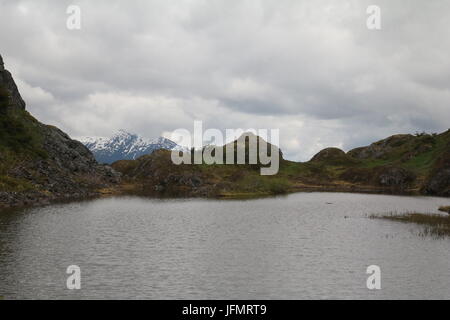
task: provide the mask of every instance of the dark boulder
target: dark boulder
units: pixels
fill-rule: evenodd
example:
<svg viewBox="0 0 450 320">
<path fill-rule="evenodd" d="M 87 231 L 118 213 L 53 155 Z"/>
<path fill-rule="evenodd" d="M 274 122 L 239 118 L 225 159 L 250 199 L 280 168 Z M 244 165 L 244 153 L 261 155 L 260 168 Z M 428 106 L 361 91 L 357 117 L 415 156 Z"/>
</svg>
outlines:
<svg viewBox="0 0 450 320">
<path fill-rule="evenodd" d="M 382 167 L 370 168 L 349 168 L 340 175 L 340 179 L 354 183 L 385 187 L 401 190 L 405 189 L 411 185 L 415 180 L 416 176 L 410 171 L 402 168 L 391 166 L 380 166 Z"/>
<path fill-rule="evenodd" d="M 377 170 L 376 179 L 379 185 L 384 186 L 394 187 L 405 188 L 411 184 L 415 180 L 415 175 L 411 172 L 403 168 L 395 167 L 382 167 Z"/>
<path fill-rule="evenodd" d="M 450 151 L 446 151 L 436 162 L 434 167 L 429 175 L 425 184 L 423 190 L 426 194 L 442 196 L 450 196 Z"/>
</svg>

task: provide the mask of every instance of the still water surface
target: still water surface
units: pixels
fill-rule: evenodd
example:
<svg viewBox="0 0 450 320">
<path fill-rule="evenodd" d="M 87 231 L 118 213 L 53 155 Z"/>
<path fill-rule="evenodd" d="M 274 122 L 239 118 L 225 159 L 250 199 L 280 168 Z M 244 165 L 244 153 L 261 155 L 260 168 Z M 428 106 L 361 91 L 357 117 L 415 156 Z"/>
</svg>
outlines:
<svg viewBox="0 0 450 320">
<path fill-rule="evenodd" d="M 420 226 L 367 218 L 373 213 L 417 211 L 435 213 L 438 206 L 448 204 L 448 199 L 427 197 L 412 197 L 335 193 L 298 193 L 282 197 L 253 200 L 226 201 L 193 199 L 163 200 L 129 197 L 113 198 L 63 204 L 12 212 L 0 212 L 0 297 L 7 299 L 23 298 L 30 299 L 79 298 L 112 299 L 124 298 L 149 299 L 339 299 L 450 298 L 450 240 L 420 237 Z M 373 264 L 381 266 L 382 290 L 371 291 L 366 288 L 366 267 Z M 66 285 L 66 267 L 77 264 L 81 269 L 81 290 L 67 290 Z"/>
</svg>

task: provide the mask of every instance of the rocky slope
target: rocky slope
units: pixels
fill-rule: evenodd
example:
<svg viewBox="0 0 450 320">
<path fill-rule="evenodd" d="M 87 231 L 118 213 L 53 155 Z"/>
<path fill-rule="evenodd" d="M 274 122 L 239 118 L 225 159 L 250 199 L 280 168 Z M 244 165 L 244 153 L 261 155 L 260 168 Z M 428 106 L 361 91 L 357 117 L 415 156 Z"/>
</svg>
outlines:
<svg viewBox="0 0 450 320">
<path fill-rule="evenodd" d="M 425 183 L 422 189 L 423 193 L 444 196 L 450 197 L 450 142 L 447 145 L 447 151 L 441 155 L 439 157 L 434 163 L 430 173 L 427 175 Z"/>
<path fill-rule="evenodd" d="M 370 183 L 399 190 L 411 190 L 423 194 L 443 196 L 450 196 L 450 129 L 440 134 L 420 134 L 412 135 L 404 134 L 392 136 L 374 143 L 368 146 L 351 150 L 346 154 L 359 161 L 359 165 L 344 171 L 341 176 L 344 180 L 361 183 Z"/>
<path fill-rule="evenodd" d="M 102 188 L 106 188 L 118 183 L 121 175 L 109 167 L 98 164 L 89 150 L 81 143 L 72 139 L 58 128 L 42 124 L 30 115 L 25 109 L 25 104 L 10 73 L 4 67 L 3 60 L 0 56 L 0 207 L 16 206 L 48 202 L 54 200 L 85 197 L 96 194 Z"/>
<path fill-rule="evenodd" d="M 175 142 L 163 137 L 151 140 L 136 134 L 130 133 L 124 130 L 119 130 L 119 132 L 115 134 L 110 138 L 100 137 L 84 137 L 79 140 L 91 151 L 98 162 L 110 164 L 119 160 L 133 160 L 139 157 L 161 149 L 170 150 L 180 147 Z"/>
</svg>

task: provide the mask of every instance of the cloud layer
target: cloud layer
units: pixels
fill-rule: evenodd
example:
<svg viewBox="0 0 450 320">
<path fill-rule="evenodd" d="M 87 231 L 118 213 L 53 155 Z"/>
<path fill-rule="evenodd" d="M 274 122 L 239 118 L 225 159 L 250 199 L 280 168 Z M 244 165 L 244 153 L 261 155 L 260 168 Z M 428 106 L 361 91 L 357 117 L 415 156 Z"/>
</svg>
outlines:
<svg viewBox="0 0 450 320">
<path fill-rule="evenodd" d="M 318 1 L 280 0 L 90 1 L 17 1 L 0 0 L 0 49 L 8 69 L 13 73 L 30 112 L 42 121 L 59 126 L 73 136 L 110 135 L 120 127 L 152 138 L 179 128 L 192 129 L 194 120 L 203 120 L 206 128 L 280 128 L 281 147 L 288 159 L 307 160 L 323 147 L 336 146 L 347 150 L 399 132 L 442 131 L 449 127 L 450 111 L 450 37 L 448 23 L 450 16 L 450 2 L 444 0 L 424 1 L 419 0 L 399 1 L 322 0 Z M 366 8 L 371 3 L 381 7 L 382 30 L 376 31 L 366 29 Z M 67 30 L 66 25 L 66 9 L 72 3 L 81 7 L 82 30 Z"/>
</svg>

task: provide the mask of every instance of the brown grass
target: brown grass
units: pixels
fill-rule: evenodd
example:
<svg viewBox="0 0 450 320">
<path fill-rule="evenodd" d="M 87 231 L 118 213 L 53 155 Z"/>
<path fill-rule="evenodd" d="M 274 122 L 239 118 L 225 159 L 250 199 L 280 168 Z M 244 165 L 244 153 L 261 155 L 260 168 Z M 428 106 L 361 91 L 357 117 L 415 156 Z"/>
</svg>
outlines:
<svg viewBox="0 0 450 320">
<path fill-rule="evenodd" d="M 384 219 L 399 222 L 408 223 L 412 223 L 423 226 L 423 231 L 418 234 L 424 236 L 430 236 L 439 238 L 450 237 L 450 216 L 439 215 L 435 214 L 409 213 L 403 214 L 399 214 L 389 213 L 391 214 L 379 215 L 371 215 L 370 218 L 377 219 Z"/>
<path fill-rule="evenodd" d="M 450 214 L 450 206 L 441 206 L 440 208 L 439 206 L 439 211 L 446 212 Z"/>
</svg>

